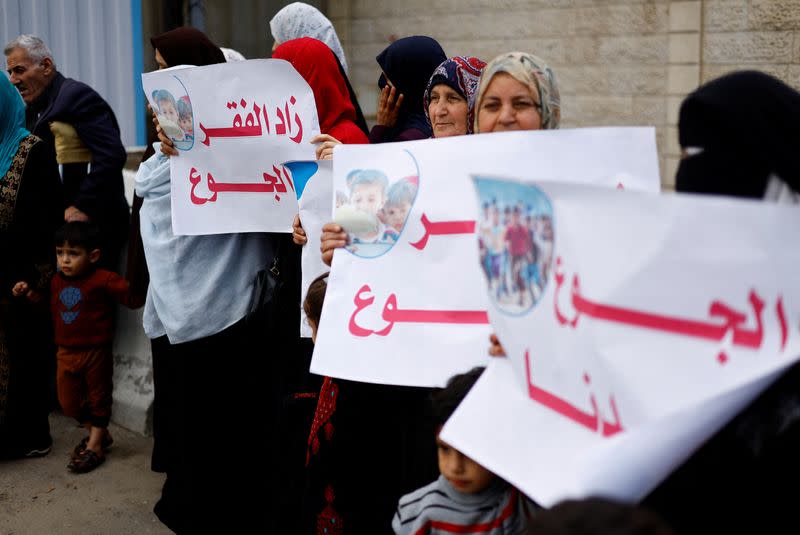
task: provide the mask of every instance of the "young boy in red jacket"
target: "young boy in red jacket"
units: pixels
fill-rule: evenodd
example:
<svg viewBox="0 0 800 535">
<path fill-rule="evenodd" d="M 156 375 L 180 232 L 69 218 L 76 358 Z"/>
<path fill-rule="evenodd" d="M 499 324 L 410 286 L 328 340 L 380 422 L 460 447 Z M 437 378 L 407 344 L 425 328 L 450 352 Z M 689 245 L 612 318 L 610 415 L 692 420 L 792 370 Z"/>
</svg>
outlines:
<svg viewBox="0 0 800 535">
<path fill-rule="evenodd" d="M 56 231 L 55 240 L 58 271 L 51 281 L 51 306 L 57 350 L 57 386 L 59 401 L 65 415 L 75 417 L 90 433 L 75 448 L 68 469 L 80 473 L 89 472 L 105 461 L 105 451 L 113 441 L 107 429 L 111 416 L 113 361 L 112 348 L 115 326 L 115 301 L 133 309 L 142 306 L 141 298 L 132 295 L 128 283 L 116 273 L 96 267 L 102 253 L 98 247 L 99 233 L 94 225 L 84 222 L 69 222 Z M 15 283 L 12 293 L 16 296 L 25 296 L 32 301 L 38 301 L 41 297 L 31 290 L 26 282 Z"/>
</svg>

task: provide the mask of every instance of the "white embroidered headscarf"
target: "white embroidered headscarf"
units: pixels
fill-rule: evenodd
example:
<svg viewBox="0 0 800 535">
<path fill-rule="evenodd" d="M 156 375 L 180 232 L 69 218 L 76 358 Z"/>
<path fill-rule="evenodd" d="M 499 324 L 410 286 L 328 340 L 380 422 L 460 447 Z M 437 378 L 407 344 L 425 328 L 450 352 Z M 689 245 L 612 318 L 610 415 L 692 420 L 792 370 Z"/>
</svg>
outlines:
<svg viewBox="0 0 800 535">
<path fill-rule="evenodd" d="M 223 53 L 227 62 L 238 61 L 242 61 L 247 60 L 241 53 L 234 49 L 222 47 L 219 48 Z"/>
<path fill-rule="evenodd" d="M 300 2 L 294 2 L 281 9 L 270 21 L 270 27 L 273 39 L 281 44 L 291 40 L 306 37 L 314 38 L 325 43 L 332 50 L 339 60 L 346 73 L 348 68 L 344 52 L 334 27 L 329 19 L 313 6 Z"/>
</svg>

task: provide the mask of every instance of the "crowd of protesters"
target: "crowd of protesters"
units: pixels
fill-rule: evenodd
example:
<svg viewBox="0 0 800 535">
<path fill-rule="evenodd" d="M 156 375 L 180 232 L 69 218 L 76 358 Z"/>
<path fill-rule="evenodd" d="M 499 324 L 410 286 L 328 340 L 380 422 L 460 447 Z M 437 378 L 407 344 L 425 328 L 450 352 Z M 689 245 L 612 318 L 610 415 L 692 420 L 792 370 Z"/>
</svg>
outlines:
<svg viewBox="0 0 800 535">
<path fill-rule="evenodd" d="M 144 308 L 142 329 L 151 342 L 155 391 L 152 469 L 167 475 L 154 513 L 175 533 L 381 534 L 464 533 L 682 533 L 760 529 L 766 518 L 797 529 L 790 490 L 800 472 L 800 373 L 794 366 L 644 499 L 644 508 L 592 497 L 544 509 L 513 486 L 438 438 L 439 430 L 481 374 L 481 368 L 453 377 L 444 389 L 378 385 L 312 375 L 308 370 L 327 286 L 327 274 L 316 279 L 300 304 L 300 254 L 303 247 L 321 248 L 322 260 L 330 265 L 334 249 L 353 245 L 339 223 L 326 223 L 320 243 L 309 243 L 299 216 L 291 234 L 254 233 L 176 236 L 171 225 L 170 158 L 179 152 L 153 115 L 153 141 L 137 172 L 132 211 L 124 198 L 122 172 L 126 156 L 113 110 L 91 87 L 58 73 L 55 56 L 40 38 L 23 34 L 5 46 L 8 75 L 0 85 L 0 246 L 5 253 L 0 266 L 0 459 L 47 456 L 52 446 L 48 423 L 56 392 L 62 411 L 85 427 L 88 435 L 69 452 L 68 470 L 79 474 L 99 468 L 112 450 L 110 422 L 115 303 Z M 338 144 L 384 143 L 506 131 L 557 129 L 562 116 L 557 74 L 534 52 L 506 52 L 488 60 L 446 53 L 431 36 L 404 36 L 376 54 L 381 73 L 375 123 L 370 130 L 348 78 L 348 64 L 334 27 L 317 9 L 297 1 L 279 11 L 269 23 L 274 42 L 272 57 L 289 61 L 314 92 L 321 134 L 315 138 L 317 159 L 331 159 Z M 800 93 L 768 75 L 752 71 L 730 74 L 700 87 L 683 102 L 678 133 L 684 153 L 675 181 L 678 191 L 745 197 L 769 202 L 796 198 L 800 185 Z M 528 207 L 486 203 L 479 235 L 482 267 L 499 301 L 523 308 L 538 299 L 552 259 L 552 221 Z M 194 28 L 181 27 L 150 38 L 158 67 L 201 66 L 243 59 Z M 253 309 L 251 299 L 258 272 L 272 263 L 282 280 L 270 306 Z M 386 191 L 374 211 L 391 241 L 393 210 L 409 209 Z M 312 341 L 299 337 L 301 305 L 313 331 Z M 125 241 L 129 241 L 125 279 L 117 274 Z M 494 336 L 488 352 L 502 356 L 502 346 Z"/>
</svg>

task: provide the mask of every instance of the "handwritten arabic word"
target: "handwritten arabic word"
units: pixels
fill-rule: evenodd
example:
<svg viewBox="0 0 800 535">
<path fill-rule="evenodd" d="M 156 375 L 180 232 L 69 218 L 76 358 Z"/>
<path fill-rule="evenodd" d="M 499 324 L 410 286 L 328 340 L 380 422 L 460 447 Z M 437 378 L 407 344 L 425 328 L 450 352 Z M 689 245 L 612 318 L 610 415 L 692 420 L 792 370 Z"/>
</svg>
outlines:
<svg viewBox="0 0 800 535">
<path fill-rule="evenodd" d="M 373 304 L 375 296 L 363 297 L 366 293 L 371 292 L 370 286 L 365 284 L 357 292 L 354 298 L 355 309 L 350 318 L 348 328 L 350 333 L 355 336 L 366 337 L 373 334 L 379 336 L 387 336 L 396 323 L 460 324 L 489 324 L 488 316 L 485 311 L 455 311 L 398 309 L 397 300 L 395 293 L 389 295 L 382 311 L 381 318 L 387 322 L 387 326 L 380 330 L 372 330 L 359 326 L 356 322 L 356 317 L 360 311 Z"/>
<path fill-rule="evenodd" d="M 421 251 L 426 247 L 429 237 L 433 235 L 447 235 L 470 234 L 474 234 L 476 225 L 476 221 L 455 221 L 431 222 L 423 212 L 421 217 L 421 221 L 425 229 L 425 233 L 421 239 L 415 242 L 409 244 Z"/>
<path fill-rule="evenodd" d="M 273 193 L 276 201 L 280 202 L 280 194 L 288 193 L 287 184 L 294 192 L 294 184 L 289 174 L 283 166 L 279 167 L 273 165 L 274 176 L 264 171 L 263 176 L 264 183 L 231 183 L 217 182 L 209 171 L 206 175 L 206 188 L 210 193 L 210 197 L 204 197 L 197 194 L 196 190 L 202 179 L 202 174 L 192 167 L 189 173 L 189 180 L 192 185 L 190 192 L 191 202 L 196 205 L 202 205 L 208 202 L 216 202 L 219 192 L 266 193 Z"/>
<path fill-rule="evenodd" d="M 231 127 L 205 127 L 202 122 L 198 124 L 205 137 L 202 142 L 205 146 L 210 146 L 212 138 L 229 138 L 256 137 L 271 133 L 269 116 L 266 106 L 253 103 L 251 112 L 247 113 L 243 123 L 242 114 L 247 111 L 247 101 L 243 98 L 238 101 L 229 101 L 226 105 L 228 110 L 236 110 L 241 107 L 242 113 L 235 113 Z M 298 113 L 294 113 L 294 122 L 297 128 L 293 127 L 289 106 L 296 104 L 296 98 L 291 95 L 289 100 L 285 102 L 283 107 L 276 105 L 276 113 L 278 120 L 275 126 L 275 136 L 282 136 L 290 135 L 289 139 L 295 143 L 300 143 L 303 136 L 303 125 Z M 295 135 L 291 136 L 294 130 L 298 131 Z"/>
<path fill-rule="evenodd" d="M 554 305 L 556 318 L 559 324 L 575 328 L 581 315 L 598 320 L 612 322 L 685 336 L 720 342 L 731 332 L 732 345 L 754 349 L 760 349 L 764 336 L 764 326 L 762 316 L 765 306 L 764 300 L 753 289 L 748 293 L 748 300 L 756 322 L 754 327 L 746 328 L 747 315 L 718 300 L 713 300 L 709 306 L 709 316 L 719 321 L 703 321 L 664 315 L 604 304 L 587 299 L 581 294 L 579 276 L 574 274 L 572 281 L 571 303 L 576 312 L 572 318 L 568 318 L 560 310 L 558 297 L 565 278 L 561 268 L 561 257 L 556 262 Z M 785 349 L 788 336 L 788 329 L 781 295 L 775 305 L 776 314 L 781 330 L 781 352 Z M 722 366 L 730 359 L 722 349 L 717 356 L 717 360 Z"/>
<path fill-rule="evenodd" d="M 590 395 L 589 401 L 592 408 L 592 412 L 585 411 L 556 395 L 533 384 L 532 379 L 529 349 L 525 351 L 526 376 L 528 387 L 528 393 L 530 399 L 588 429 L 593 432 L 599 431 L 603 437 L 610 437 L 624 430 L 621 423 L 615 400 L 613 395 L 609 396 L 609 404 L 614 420 L 610 422 L 602 419 L 594 393 Z M 586 386 L 591 385 L 591 377 L 584 372 L 583 379 Z"/>
</svg>

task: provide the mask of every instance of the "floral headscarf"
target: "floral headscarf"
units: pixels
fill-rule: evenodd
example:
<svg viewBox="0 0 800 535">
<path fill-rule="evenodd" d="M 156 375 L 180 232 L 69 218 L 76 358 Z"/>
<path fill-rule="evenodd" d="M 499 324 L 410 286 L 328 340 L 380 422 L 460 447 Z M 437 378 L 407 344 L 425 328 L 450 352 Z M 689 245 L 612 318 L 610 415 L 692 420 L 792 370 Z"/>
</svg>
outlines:
<svg viewBox="0 0 800 535">
<path fill-rule="evenodd" d="M 541 129 L 557 129 L 560 121 L 560 97 L 556 78 L 552 69 L 540 58 L 532 54 L 521 52 L 509 52 L 496 57 L 484 68 L 479 85 L 475 108 L 479 110 L 486 89 L 495 75 L 499 73 L 507 73 L 524 85 L 528 86 L 531 92 L 539 95 L 541 122 Z M 478 113 L 475 113 L 475 131 L 480 132 L 478 121 Z"/>
<path fill-rule="evenodd" d="M 429 124 L 431 123 L 428 109 L 430 104 L 430 95 L 434 86 L 441 84 L 447 85 L 466 99 L 468 106 L 468 120 L 467 125 L 469 134 L 473 133 L 474 115 L 474 105 L 481 73 L 486 65 L 485 62 L 476 57 L 457 56 L 446 60 L 437 67 L 429 81 L 423 97 L 424 111 Z"/>
</svg>

